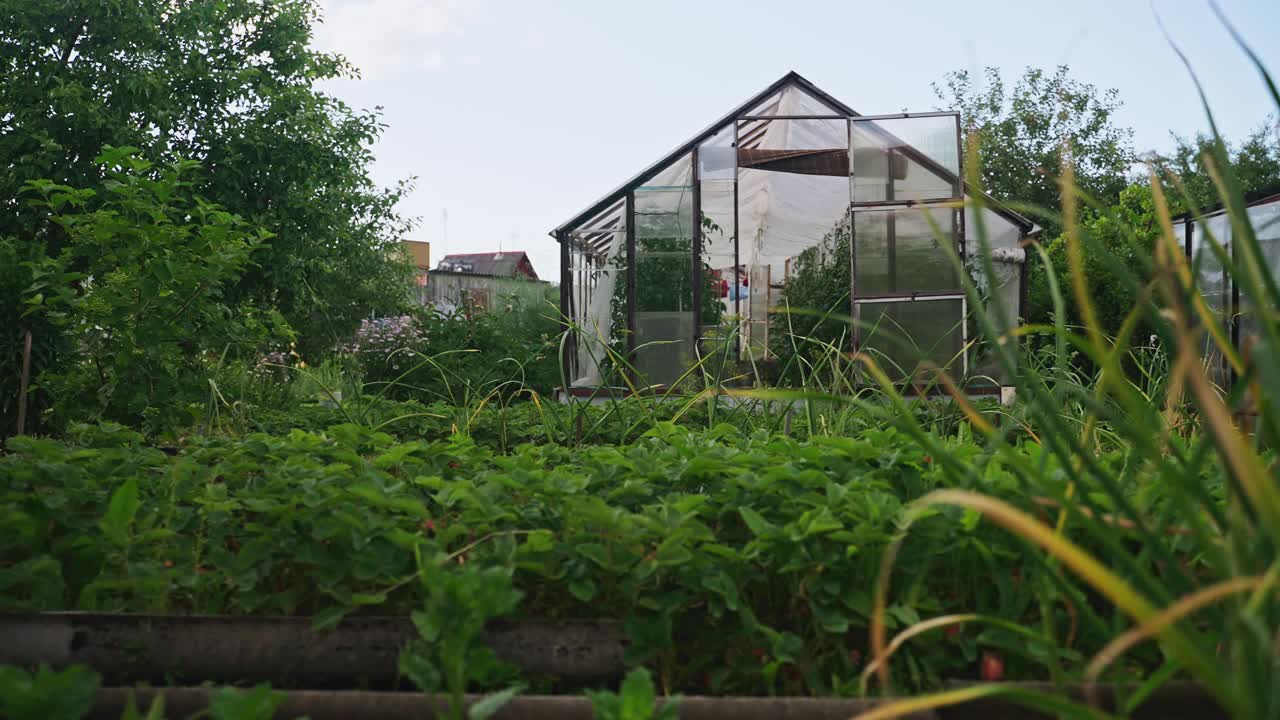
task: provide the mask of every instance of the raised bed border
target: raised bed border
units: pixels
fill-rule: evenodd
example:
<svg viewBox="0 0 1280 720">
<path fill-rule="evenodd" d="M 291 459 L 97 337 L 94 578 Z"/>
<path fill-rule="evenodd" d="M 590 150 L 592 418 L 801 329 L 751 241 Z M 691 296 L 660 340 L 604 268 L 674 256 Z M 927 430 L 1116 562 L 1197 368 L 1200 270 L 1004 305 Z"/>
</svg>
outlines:
<svg viewBox="0 0 1280 720">
<path fill-rule="evenodd" d="M 217 616 L 183 616 L 58 612 L 0 615 L 0 664 L 65 666 L 79 664 L 93 668 L 111 684 L 213 682 L 321 688 L 350 687 L 359 679 L 365 687 L 397 688 L 399 648 L 417 634 L 409 619 L 401 617 L 349 617 L 331 630 L 316 632 L 307 617 Z M 556 676 L 572 684 L 613 680 L 623 675 L 626 640 L 621 622 L 609 620 L 530 620 L 491 622 L 487 640 L 498 655 L 531 676 Z M 289 698 L 278 717 L 347 718 L 436 717 L 446 700 L 414 692 L 373 692 L 366 690 L 280 690 Z M 884 699 L 721 697 L 692 696 L 682 702 L 680 718 L 790 718 L 796 720 L 849 718 L 884 703 Z M 118 720 L 131 693 L 143 708 L 163 694 L 168 711 L 184 717 L 205 708 L 216 687 L 106 687 L 100 691 L 93 716 Z M 1143 704 L 1135 718 L 1186 720 L 1228 717 L 1200 687 L 1180 682 L 1163 687 Z M 592 718 L 587 698 L 569 694 L 516 697 L 497 718 Z M 911 716 L 949 720 L 975 720 L 991 718 L 1035 718 L 1041 716 L 1003 700 L 987 699 Z M 1096 694 L 1104 707 L 1115 707 L 1116 687 L 1099 684 Z M 1053 691 L 1050 683 L 1016 683 L 1021 688 Z M 1079 685 L 1066 688 L 1076 700 L 1085 697 Z M 468 695 L 468 703 L 484 697 Z M 957 681 L 952 686 L 974 685 Z"/>
<path fill-rule="evenodd" d="M 315 632 L 308 617 L 157 615 L 62 612 L 0 615 L 0 664 L 68 666 L 76 663 L 92 667 L 109 681 L 130 684 L 143 680 L 171 683 L 174 677 L 184 682 L 262 682 L 295 687 L 352 687 L 357 676 L 369 687 L 390 688 L 397 686 L 399 650 L 418 633 L 406 617 L 349 617 L 330 630 Z M 495 621 L 487 628 L 488 642 L 498 656 L 531 676 L 550 676 L 575 681 L 614 678 L 624 674 L 625 636 L 621 622 L 606 620 L 532 620 Z"/>
<path fill-rule="evenodd" d="M 283 691 L 287 697 L 276 717 L 283 719 L 306 715 L 312 720 L 398 720 L 402 718 L 440 718 L 448 704 L 444 696 L 405 692 L 331 691 Z M 748 720 L 849 720 L 890 701 L 878 698 L 740 697 L 687 696 L 679 701 L 679 717 L 683 720 L 721 720 L 725 718 Z M 184 717 L 205 709 L 216 688 L 103 688 L 99 693 L 91 719 L 118 720 L 131 694 L 143 713 L 158 696 L 163 696 L 166 712 Z M 1227 716 L 1196 686 L 1175 683 L 1154 694 L 1133 717 L 1139 720 L 1226 720 Z M 516 697 L 493 716 L 494 720 L 594 720 L 589 700 L 583 696 L 524 695 Z M 1048 717 L 1001 699 L 987 699 L 901 716 L 918 720 L 1037 720 Z M 1100 685 L 1098 689 L 1103 708 L 1113 706 L 1115 689 Z M 1053 689 L 1049 683 L 1015 683 L 1019 688 L 1042 690 Z M 1070 695 L 1080 698 L 1082 690 L 1078 686 L 1067 688 Z M 467 705 L 482 699 L 483 695 L 466 695 Z"/>
<path fill-rule="evenodd" d="M 284 691 L 288 697 L 275 717 L 283 719 L 306 715 L 312 720 L 389 720 L 443 718 L 448 704 L 445 696 L 403 692 L 397 693 L 356 691 Z M 791 697 L 769 698 L 692 696 L 679 700 L 679 717 L 683 720 L 846 720 L 882 704 L 885 700 Z M 156 697 L 163 695 L 165 712 L 169 716 L 185 717 L 205 709 L 216 688 L 105 688 L 99 691 L 91 720 L 119 720 L 130 695 L 134 696 L 142 714 Z M 585 696 L 524 695 L 515 697 L 493 716 L 493 720 L 595 720 L 590 703 Z M 935 720 L 939 715 L 928 712 L 902 716 L 916 720 Z M 466 695 L 467 705 L 482 699 L 484 695 Z"/>
</svg>

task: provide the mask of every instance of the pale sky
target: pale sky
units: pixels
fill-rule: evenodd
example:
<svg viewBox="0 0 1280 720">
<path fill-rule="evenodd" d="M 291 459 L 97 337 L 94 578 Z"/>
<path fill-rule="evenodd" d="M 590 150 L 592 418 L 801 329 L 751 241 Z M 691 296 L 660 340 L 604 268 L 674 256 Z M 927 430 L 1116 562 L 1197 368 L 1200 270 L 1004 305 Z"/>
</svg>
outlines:
<svg viewBox="0 0 1280 720">
<path fill-rule="evenodd" d="M 420 221 L 411 238 L 431 241 L 433 264 L 449 252 L 528 251 L 541 278 L 558 281 L 558 248 L 546 233 L 792 69 L 864 115 L 936 109 L 931 85 L 950 70 L 1000 66 L 1008 83 L 1027 66 L 1071 65 L 1074 78 L 1118 91 L 1125 105 L 1116 120 L 1135 129 L 1138 150 L 1168 150 L 1171 130 L 1186 136 L 1209 127 L 1190 78 L 1158 29 L 1157 12 L 1201 77 L 1220 128 L 1231 138 L 1241 138 L 1275 109 L 1260 78 L 1203 0 L 1039 0 L 755 1 L 650 0 L 625 3 L 603 0 L 325 0 L 326 20 L 317 33 L 317 46 L 343 53 L 364 72 L 361 80 L 332 82 L 325 88 L 359 108 L 382 106 L 388 129 L 376 149 L 375 179 L 387 185 L 414 174 L 419 180 L 400 210 Z M 1280 73 L 1280 0 L 1222 0 L 1223 9 L 1274 73 Z"/>
</svg>

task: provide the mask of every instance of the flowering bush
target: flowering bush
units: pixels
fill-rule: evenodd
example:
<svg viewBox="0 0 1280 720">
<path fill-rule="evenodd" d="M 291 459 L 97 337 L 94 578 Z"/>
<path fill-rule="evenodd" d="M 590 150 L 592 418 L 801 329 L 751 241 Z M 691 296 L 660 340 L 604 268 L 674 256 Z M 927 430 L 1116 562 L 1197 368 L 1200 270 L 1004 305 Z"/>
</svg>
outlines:
<svg viewBox="0 0 1280 720">
<path fill-rule="evenodd" d="M 269 352 L 261 356 L 254 365 L 251 372 L 255 377 L 272 379 L 282 382 L 288 382 L 291 378 L 290 368 L 307 368 L 296 350 L 296 343 L 292 341 L 286 349 Z"/>
<path fill-rule="evenodd" d="M 399 372 L 409 367 L 410 351 L 418 349 L 428 336 L 426 328 L 413 316 L 404 315 L 394 317 L 367 319 L 362 322 L 360 328 L 351 340 L 337 350 L 341 353 L 354 356 L 362 368 L 374 378 L 392 380 Z M 390 376 L 386 378 L 378 377 L 385 374 Z"/>
<path fill-rule="evenodd" d="M 364 320 L 355 336 L 342 350 L 352 355 L 371 354 L 386 355 L 403 348 L 415 345 L 426 337 L 426 331 L 413 316 L 406 315 L 396 317 L 369 319 Z"/>
</svg>

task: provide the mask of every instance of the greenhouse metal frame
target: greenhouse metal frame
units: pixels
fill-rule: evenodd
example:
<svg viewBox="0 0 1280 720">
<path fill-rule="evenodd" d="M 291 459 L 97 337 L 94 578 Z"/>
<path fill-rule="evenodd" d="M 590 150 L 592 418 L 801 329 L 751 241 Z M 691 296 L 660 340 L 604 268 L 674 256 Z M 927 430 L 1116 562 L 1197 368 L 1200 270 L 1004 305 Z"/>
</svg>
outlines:
<svg viewBox="0 0 1280 720">
<path fill-rule="evenodd" d="M 987 198 L 981 210 L 966 202 L 959 116 L 951 111 L 862 116 L 792 71 L 552 231 L 561 251 L 560 310 L 568 336 L 561 362 L 572 393 L 584 394 L 609 383 L 608 355 L 627 357 L 639 386 L 672 386 L 683 380 L 693 363 L 719 342 L 730 348 L 733 360 L 771 361 L 780 351 L 782 306 L 804 293 L 823 300 L 844 293 L 832 309 L 857 320 L 840 342 L 852 350 L 876 350 L 909 381 L 925 358 L 967 380 L 982 376 L 984 390 L 995 392 L 1007 383 L 991 361 L 974 363 L 968 328 L 968 301 L 951 256 L 937 244 L 946 237 L 989 302 L 1001 305 L 1015 324 L 1021 316 L 1026 294 L 1024 239 L 1035 231 L 1033 223 Z M 905 354 L 882 344 L 877 333 L 882 321 L 897 327 L 915 344 L 911 329 L 933 345 Z M 984 277 L 975 239 L 965 236 L 980 212 L 998 277 Z"/>
</svg>

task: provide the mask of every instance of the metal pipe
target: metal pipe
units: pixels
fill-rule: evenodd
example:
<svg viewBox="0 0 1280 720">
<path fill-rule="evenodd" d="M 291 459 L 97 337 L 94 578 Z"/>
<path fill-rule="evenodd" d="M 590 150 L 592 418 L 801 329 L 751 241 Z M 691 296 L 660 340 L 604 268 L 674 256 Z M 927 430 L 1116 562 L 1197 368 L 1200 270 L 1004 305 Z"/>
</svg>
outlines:
<svg viewBox="0 0 1280 720">
<path fill-rule="evenodd" d="M 740 235 L 739 190 L 739 168 L 737 162 L 737 154 L 739 142 L 739 124 L 734 122 L 734 137 L 732 145 L 734 152 L 733 207 L 733 281 L 734 312 L 736 320 L 734 349 L 735 347 L 735 362 L 741 363 L 741 358 L 743 338 L 743 319 L 741 311 L 741 303 L 740 290 L 742 283 L 739 239 Z"/>
<path fill-rule="evenodd" d="M 366 720 L 398 720 L 402 718 L 448 718 L 448 696 L 409 692 L 325 691 L 290 691 L 277 713 L 278 717 L 306 716 L 316 720 L 359 718 Z M 775 718 L 791 718 L 795 720 L 845 720 L 891 701 L 883 699 L 786 697 L 722 697 L 692 696 L 677 701 L 681 720 L 720 720 L 727 717 L 745 720 L 771 720 Z M 163 696 L 166 715 L 185 718 L 206 711 L 217 688 L 106 688 L 98 692 L 96 707 L 90 718 L 119 719 L 132 693 L 143 714 L 158 697 Z M 497 720 L 590 720 L 595 717 L 590 698 L 580 695 L 530 695 L 514 697 L 493 716 Z M 938 718 L 932 711 L 902 716 L 916 720 Z M 468 694 L 463 699 L 468 707 L 484 699 L 484 695 Z"/>
<path fill-rule="evenodd" d="M 966 296 L 962 293 L 951 291 L 944 293 L 932 293 L 924 292 L 893 295 L 882 295 L 858 298 L 858 303 L 867 305 L 900 302 L 961 299 Z"/>
<path fill-rule="evenodd" d="M 742 115 L 737 118 L 738 122 L 759 121 L 790 120 L 832 120 L 845 121 L 850 117 L 846 115 L 828 114 L 796 114 L 794 115 Z"/>
<path fill-rule="evenodd" d="M 637 260 L 635 214 L 635 198 L 634 191 L 628 191 L 625 200 L 625 234 L 626 270 L 625 279 L 626 329 L 627 333 L 626 342 L 628 371 L 634 386 L 638 381 L 636 369 L 637 365 Z"/>
<path fill-rule="evenodd" d="M 943 198 L 934 200 L 889 200 L 857 201 L 852 204 L 862 210 L 888 209 L 892 208 L 942 206 L 959 202 L 956 198 Z"/>
<path fill-rule="evenodd" d="M 855 195 L 855 181 L 856 177 L 855 166 L 852 160 L 853 144 L 852 130 L 853 122 L 851 118 L 846 122 L 847 144 L 847 150 L 850 155 L 848 185 L 849 205 L 846 211 L 849 226 L 850 264 L 850 286 L 849 290 L 850 312 L 853 321 L 850 334 L 850 340 L 851 352 L 855 353 L 859 350 L 860 334 L 859 329 L 860 307 L 857 301 L 857 265 L 856 258 L 857 252 L 856 219 L 854 208 Z M 855 363 L 855 373 L 861 374 Z"/>
<path fill-rule="evenodd" d="M 928 112 L 887 114 L 877 115 L 856 115 L 857 121 L 872 121 L 896 119 L 943 117 L 950 116 L 959 117 L 958 111 L 931 111 Z"/>
<path fill-rule="evenodd" d="M 693 325 L 691 352 L 691 361 L 697 362 L 700 352 L 700 341 L 702 333 L 701 303 L 704 280 L 702 269 L 701 244 L 702 234 L 701 185 L 699 146 L 695 146 L 691 152 L 692 194 L 691 192 L 693 233 L 692 238 L 692 269 L 691 273 L 692 287 Z"/>
<path fill-rule="evenodd" d="M 885 231 L 886 252 L 888 271 L 888 285 L 890 292 L 896 294 L 897 288 L 897 264 L 896 251 L 897 247 L 896 228 L 897 210 L 887 212 L 885 220 L 886 224 Z M 889 172 L 886 179 L 885 192 L 885 202 L 890 205 L 894 199 L 894 182 L 893 173 Z M 886 156 L 888 167 L 892 167 L 894 152 L 893 148 L 886 148 Z"/>
<path fill-rule="evenodd" d="M 562 352 L 561 363 L 562 376 L 566 394 L 572 378 L 571 374 L 573 369 L 570 362 L 570 358 L 574 353 L 574 345 L 570 327 L 571 311 L 572 273 L 569 242 L 567 242 L 568 231 L 558 231 L 557 236 L 560 246 L 561 277 L 560 288 L 560 327 L 565 341 L 561 343 Z"/>
<path fill-rule="evenodd" d="M 725 717 L 746 720 L 788 719 L 793 720 L 846 720 L 902 698 L 729 697 L 687 696 L 678 701 L 678 716 L 683 720 L 720 720 Z M 405 717 L 424 718 L 447 717 L 447 697 L 413 692 L 394 693 L 359 691 L 293 691 L 289 691 L 276 716 L 285 717 L 307 716 L 315 720 L 343 720 L 356 717 L 368 720 L 398 720 Z M 187 717 L 206 711 L 218 689 L 201 687 L 133 688 L 110 687 L 99 690 L 90 719 L 118 720 L 132 695 L 144 716 L 152 703 L 162 696 L 167 716 Z M 1132 714 L 1138 720 L 1225 720 L 1227 715 L 1206 691 L 1190 683 L 1168 683 L 1149 696 Z M 580 695 L 527 695 L 514 697 L 493 716 L 497 720 L 590 720 L 594 715 L 590 699 Z M 1001 698 L 986 698 L 900 716 L 909 720 L 974 720 L 992 718 L 1031 720 L 1044 715 Z M 1077 684 L 1058 689 L 1049 683 L 1007 683 L 1026 692 L 1059 693 L 1079 702 L 1095 696 L 1103 709 L 1110 712 L 1138 689 L 1135 685 L 1119 686 L 1103 684 L 1091 689 Z M 463 697 L 468 707 L 485 698 L 481 695 L 469 694 Z M 950 683 L 952 688 L 967 687 L 976 683 Z"/>
<path fill-rule="evenodd" d="M 1239 285 L 1224 266 L 1224 277 L 1231 289 L 1231 312 L 1229 324 L 1229 329 L 1231 336 L 1231 342 L 1237 353 L 1241 351 L 1240 326 L 1240 298 Z M 1233 236 L 1227 249 L 1232 266 L 1237 266 L 1237 259 L 1235 249 L 1237 245 Z M 1234 367 L 1229 366 L 1229 384 L 1228 389 L 1234 388 L 1238 376 Z M 1219 353 L 1222 362 L 1226 364 L 1225 353 Z M 1229 223 L 1226 228 L 1231 228 Z"/>
</svg>

